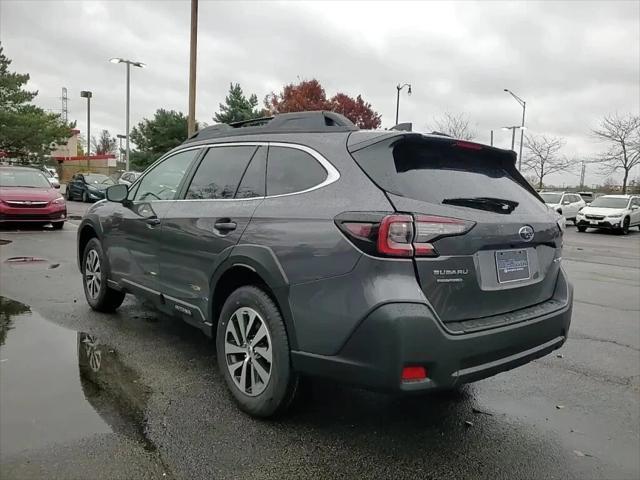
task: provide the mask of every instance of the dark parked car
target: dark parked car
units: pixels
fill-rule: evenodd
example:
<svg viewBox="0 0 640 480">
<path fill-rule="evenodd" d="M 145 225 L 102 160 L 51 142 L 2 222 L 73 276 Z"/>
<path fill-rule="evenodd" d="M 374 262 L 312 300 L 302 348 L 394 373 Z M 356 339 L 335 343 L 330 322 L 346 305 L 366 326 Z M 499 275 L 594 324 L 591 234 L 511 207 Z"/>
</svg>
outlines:
<svg viewBox="0 0 640 480">
<path fill-rule="evenodd" d="M 66 190 L 66 196 L 67 200 L 72 200 L 79 199 L 85 202 L 91 202 L 103 199 L 105 198 L 105 192 L 108 187 L 117 184 L 113 179 L 103 174 L 87 173 L 76 173 L 67 185 Z"/>
<path fill-rule="evenodd" d="M 218 366 L 241 409 L 259 417 L 283 412 L 293 398 L 301 375 L 322 376 L 384 391 L 409 392 L 451 388 L 519 366 L 559 348 L 567 338 L 572 308 L 572 288 L 561 266 L 562 231 L 557 218 L 515 168 L 513 152 L 443 136 L 397 131 L 361 131 L 341 115 L 324 112 L 289 113 L 255 122 L 207 127 L 158 160 L 132 186 L 118 185 L 107 189 L 107 200 L 90 208 L 78 231 L 78 259 L 88 303 L 98 311 L 114 311 L 128 292 L 148 299 L 161 310 L 178 316 L 216 339 Z"/>
<path fill-rule="evenodd" d="M 53 186 L 43 172 L 35 168 L 7 166 L 0 166 L 0 223 L 37 223 L 44 224 L 51 223 L 54 229 L 62 229 L 67 216 L 66 202 L 57 189 L 60 187 Z"/>
</svg>

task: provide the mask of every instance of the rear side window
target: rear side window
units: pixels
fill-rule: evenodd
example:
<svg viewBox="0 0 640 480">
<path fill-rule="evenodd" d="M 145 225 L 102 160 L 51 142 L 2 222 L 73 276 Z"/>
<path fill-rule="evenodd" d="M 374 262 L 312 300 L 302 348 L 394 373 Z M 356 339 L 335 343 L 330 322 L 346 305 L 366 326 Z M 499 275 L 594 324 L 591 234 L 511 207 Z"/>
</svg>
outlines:
<svg viewBox="0 0 640 480">
<path fill-rule="evenodd" d="M 354 159 L 371 179 L 381 188 L 389 193 L 430 203 L 467 207 L 507 214 L 516 211 L 532 210 L 540 212 L 540 201 L 524 186 L 525 180 L 517 173 L 510 157 L 489 149 L 457 146 L 455 141 L 423 138 L 413 139 L 392 139 L 375 144 L 353 153 Z M 501 204 L 495 199 L 508 201 Z"/>
<path fill-rule="evenodd" d="M 299 149 L 283 147 L 269 147 L 267 167 L 267 195 L 271 196 L 304 191 L 320 184 L 327 178 L 327 172 L 321 164 L 309 154 Z"/>
<path fill-rule="evenodd" d="M 267 155 L 267 147 L 260 147 L 254 155 L 242 178 L 236 194 L 236 198 L 248 198 L 261 197 L 265 196 L 266 165 Z"/>
<path fill-rule="evenodd" d="M 186 195 L 186 199 L 230 199 L 234 198 L 237 187 L 257 147 L 253 146 L 230 146 L 210 148 L 202 160 L 192 180 Z"/>
</svg>

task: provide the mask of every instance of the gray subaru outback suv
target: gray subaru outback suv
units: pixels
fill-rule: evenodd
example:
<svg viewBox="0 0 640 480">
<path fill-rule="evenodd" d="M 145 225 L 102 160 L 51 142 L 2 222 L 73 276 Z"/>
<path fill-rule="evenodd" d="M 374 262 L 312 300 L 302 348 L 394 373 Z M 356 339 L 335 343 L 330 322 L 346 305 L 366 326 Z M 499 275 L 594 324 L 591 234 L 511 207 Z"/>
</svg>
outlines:
<svg viewBox="0 0 640 480">
<path fill-rule="evenodd" d="M 217 125 L 205 128 L 153 164 L 134 184 L 109 187 L 106 200 L 91 206 L 78 231 L 78 259 L 88 303 L 95 311 L 115 311 L 128 292 L 152 302 L 160 310 L 181 318 L 216 339 L 218 366 L 241 410 L 264 418 L 284 411 L 295 396 L 300 376 L 322 376 L 377 390 L 411 392 L 455 387 L 523 364 L 559 348 L 567 339 L 572 307 L 572 288 L 561 266 L 562 226 L 516 169 L 513 152 L 442 136 L 399 131 L 361 131 L 343 116 L 328 112 L 291 113 L 234 125 Z"/>
</svg>

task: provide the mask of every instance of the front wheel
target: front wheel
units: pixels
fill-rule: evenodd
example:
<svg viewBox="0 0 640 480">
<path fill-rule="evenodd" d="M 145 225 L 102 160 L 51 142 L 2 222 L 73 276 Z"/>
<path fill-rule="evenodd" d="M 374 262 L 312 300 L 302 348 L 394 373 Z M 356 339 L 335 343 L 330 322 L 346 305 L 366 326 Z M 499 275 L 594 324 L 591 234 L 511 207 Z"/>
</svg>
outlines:
<svg viewBox="0 0 640 480">
<path fill-rule="evenodd" d="M 256 417 L 271 417 L 286 410 L 294 398 L 298 387 L 298 376 L 291 370 L 290 351 L 287 333 L 282 317 L 273 300 L 261 289 L 255 286 L 243 286 L 234 291 L 227 299 L 222 309 L 218 323 L 216 341 L 218 366 L 234 398 L 240 409 Z"/>
<path fill-rule="evenodd" d="M 577 230 L 582 233 L 586 232 L 587 227 L 583 226 L 577 226 Z"/>
<path fill-rule="evenodd" d="M 88 303 L 93 310 L 104 312 L 113 312 L 121 305 L 125 297 L 125 293 L 120 291 L 115 290 L 108 286 L 107 282 L 108 278 L 108 268 L 106 260 L 101 244 L 97 238 L 92 238 L 87 244 L 84 251 L 82 267 L 84 292 Z"/>
<path fill-rule="evenodd" d="M 66 222 L 52 222 L 52 226 L 54 230 L 60 230 L 64 227 L 64 223 Z"/>
<path fill-rule="evenodd" d="M 629 232 L 630 225 L 630 221 L 629 217 L 626 217 L 623 221 L 623 223 L 620 232 L 623 235 L 627 235 Z"/>
<path fill-rule="evenodd" d="M 89 202 L 89 197 L 87 192 L 85 189 L 82 194 L 82 202 L 87 203 Z"/>
</svg>

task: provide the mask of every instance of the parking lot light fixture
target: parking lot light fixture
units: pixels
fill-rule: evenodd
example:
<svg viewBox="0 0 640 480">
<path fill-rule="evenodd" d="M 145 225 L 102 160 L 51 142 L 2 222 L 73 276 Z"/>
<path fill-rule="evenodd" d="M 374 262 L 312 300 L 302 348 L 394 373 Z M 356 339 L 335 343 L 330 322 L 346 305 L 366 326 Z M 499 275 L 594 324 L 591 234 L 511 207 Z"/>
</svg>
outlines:
<svg viewBox="0 0 640 480">
<path fill-rule="evenodd" d="M 515 130 L 520 129 L 522 134 L 522 130 L 526 130 L 526 127 L 520 126 L 508 126 L 506 127 L 502 127 L 502 130 L 506 131 L 511 130 L 512 132 L 512 139 L 511 150 L 514 151 L 515 145 Z M 521 168 L 521 163 L 519 166 L 519 171 Z"/>
<path fill-rule="evenodd" d="M 400 91 L 406 87 L 408 87 L 407 94 L 411 96 L 412 90 L 411 84 L 407 83 L 406 83 L 402 85 L 398 84 L 396 87 L 397 91 L 397 99 L 396 110 L 395 125 L 398 125 L 399 113 L 399 105 Z"/>
<path fill-rule="evenodd" d="M 89 169 L 90 145 L 90 103 L 92 96 L 92 91 L 81 91 L 80 94 L 81 98 L 87 98 L 87 168 Z"/>
<path fill-rule="evenodd" d="M 521 134 L 520 142 L 519 155 L 518 159 L 519 163 L 518 169 L 521 170 L 522 162 L 523 137 L 523 135 L 525 128 L 525 122 L 526 102 L 521 98 L 517 95 L 508 89 L 504 87 L 504 91 L 508 93 L 521 105 L 522 109 Z"/>
<path fill-rule="evenodd" d="M 146 64 L 142 62 L 125 59 L 117 57 L 109 59 L 110 62 L 115 64 L 122 63 L 126 64 L 126 135 L 126 170 L 129 171 L 130 161 L 130 146 L 129 142 L 130 124 L 130 67 L 132 66 L 140 68 L 145 68 Z"/>
</svg>

